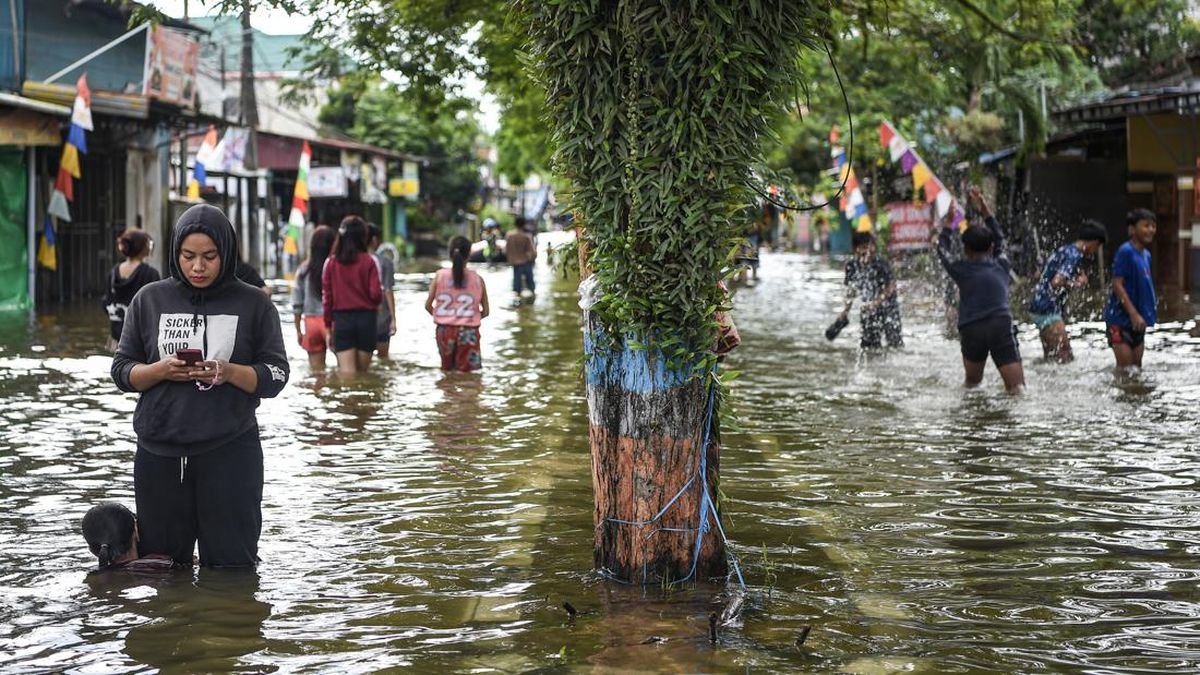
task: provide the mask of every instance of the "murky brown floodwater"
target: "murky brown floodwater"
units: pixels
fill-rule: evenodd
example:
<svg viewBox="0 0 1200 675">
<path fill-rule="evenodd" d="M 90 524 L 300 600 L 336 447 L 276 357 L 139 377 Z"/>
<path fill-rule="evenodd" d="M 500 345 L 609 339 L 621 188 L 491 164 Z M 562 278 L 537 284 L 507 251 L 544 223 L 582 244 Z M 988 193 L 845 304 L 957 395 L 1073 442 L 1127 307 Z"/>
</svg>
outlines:
<svg viewBox="0 0 1200 675">
<path fill-rule="evenodd" d="M 542 293 L 532 308 L 498 309 L 485 323 L 483 375 L 443 377 L 423 304 L 427 274 L 403 274 L 396 302 L 402 319 L 391 362 L 353 384 L 315 379 L 292 344 L 293 384 L 259 410 L 267 459 L 261 566 L 255 575 L 200 570 L 197 574 L 92 584 L 84 578 L 91 561 L 77 523 L 88 506 L 107 497 L 132 505 L 132 396 L 118 394 L 108 378 L 109 359 L 99 351 L 105 326 L 98 306 L 70 309 L 0 331 L 0 671 L 67 671 L 489 672 L 634 670 L 676 672 L 1183 672 L 1200 666 L 1200 342 L 1185 335 L 1191 323 L 1166 324 L 1150 336 L 1145 373 L 1132 379 L 1115 378 L 1099 324 L 1084 324 L 1074 340 L 1078 362 L 1063 368 L 1040 363 L 1031 325 L 1023 333 L 1029 394 L 1005 397 L 992 369 L 980 391 L 962 391 L 957 343 L 947 341 L 915 285 L 905 299 L 906 351 L 868 358 L 858 356 L 856 323 L 834 344 L 821 336 L 840 297 L 840 273 L 820 260 L 781 254 L 764 256 L 761 283 L 737 292 L 735 313 L 745 344 L 727 363 L 743 372 L 735 396 L 744 431 L 725 433 L 722 472 L 728 528 L 750 589 L 741 627 L 725 629 L 714 647 L 706 638 L 715 590 L 627 589 L 601 582 L 591 570 L 591 491 L 585 406 L 576 367 L 581 351 L 574 286 L 539 269 Z M 484 272 L 496 306 L 507 299 L 508 269 Z M 814 627 L 803 649 L 793 643 L 806 623 Z M 566 621 L 564 600 L 581 610 L 573 624 Z"/>
</svg>

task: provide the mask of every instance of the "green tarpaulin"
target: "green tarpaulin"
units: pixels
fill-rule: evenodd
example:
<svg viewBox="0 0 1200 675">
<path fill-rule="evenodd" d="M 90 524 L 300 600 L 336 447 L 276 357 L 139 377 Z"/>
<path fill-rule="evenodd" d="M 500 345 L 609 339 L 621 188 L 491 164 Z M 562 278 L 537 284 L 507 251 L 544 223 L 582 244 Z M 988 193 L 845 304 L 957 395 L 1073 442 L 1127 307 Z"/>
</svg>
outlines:
<svg viewBox="0 0 1200 675">
<path fill-rule="evenodd" d="M 0 147 L 0 312 L 27 311 L 30 306 L 28 283 L 28 253 L 26 228 L 27 218 L 27 171 L 24 148 Z"/>
</svg>

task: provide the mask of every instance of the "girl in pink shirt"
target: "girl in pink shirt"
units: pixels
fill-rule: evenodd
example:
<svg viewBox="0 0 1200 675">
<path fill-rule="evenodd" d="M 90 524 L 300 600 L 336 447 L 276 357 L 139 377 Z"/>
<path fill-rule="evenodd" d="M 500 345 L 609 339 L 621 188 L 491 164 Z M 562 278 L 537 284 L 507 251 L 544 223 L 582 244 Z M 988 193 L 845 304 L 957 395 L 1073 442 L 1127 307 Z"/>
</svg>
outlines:
<svg viewBox="0 0 1200 675">
<path fill-rule="evenodd" d="M 479 328 L 482 319 L 489 314 L 488 296 L 484 282 L 478 274 L 465 266 L 470 253 L 470 242 L 463 236 L 453 238 L 450 244 L 451 269 L 441 269 L 436 273 L 424 307 L 433 316 L 436 327 L 436 337 L 443 370 L 468 372 L 481 368 Z"/>
</svg>

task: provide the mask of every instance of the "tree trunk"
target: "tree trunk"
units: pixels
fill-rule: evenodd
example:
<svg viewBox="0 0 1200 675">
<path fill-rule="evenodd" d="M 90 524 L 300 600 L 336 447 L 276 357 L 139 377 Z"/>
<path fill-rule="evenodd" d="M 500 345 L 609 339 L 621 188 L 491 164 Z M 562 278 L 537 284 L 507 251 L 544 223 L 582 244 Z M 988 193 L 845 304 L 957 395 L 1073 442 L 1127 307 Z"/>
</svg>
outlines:
<svg viewBox="0 0 1200 675">
<path fill-rule="evenodd" d="M 594 317 L 585 312 L 587 362 L 586 367 L 595 508 L 594 558 L 596 566 L 609 577 L 637 585 L 709 580 L 727 574 L 724 544 L 717 526 L 717 502 L 719 448 L 715 406 L 708 379 L 666 370 L 661 353 L 627 348 L 614 354 L 591 348 L 601 331 Z"/>
</svg>

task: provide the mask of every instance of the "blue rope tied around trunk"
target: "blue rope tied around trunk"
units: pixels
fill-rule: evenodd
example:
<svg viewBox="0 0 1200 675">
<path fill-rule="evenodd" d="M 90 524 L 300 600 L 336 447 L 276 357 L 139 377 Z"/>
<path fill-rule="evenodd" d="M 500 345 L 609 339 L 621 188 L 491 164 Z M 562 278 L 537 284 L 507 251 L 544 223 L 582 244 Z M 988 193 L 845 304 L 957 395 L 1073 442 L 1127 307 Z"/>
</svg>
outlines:
<svg viewBox="0 0 1200 675">
<path fill-rule="evenodd" d="M 696 528 L 655 528 L 644 536 L 648 538 L 660 532 L 696 532 L 692 565 L 688 574 L 678 581 L 687 581 L 694 578 L 697 572 L 700 554 L 704 539 L 710 529 L 709 518 L 713 520 L 726 548 L 727 555 L 736 575 L 742 590 L 745 591 L 746 585 L 735 555 L 729 548 L 729 541 L 721 523 L 708 487 L 707 474 L 707 453 L 711 440 L 717 388 L 711 381 L 708 385 L 708 399 L 704 422 L 703 440 L 699 448 L 699 460 L 697 464 L 697 470 L 671 499 L 649 520 L 632 521 L 610 518 L 605 521 L 611 523 L 639 527 L 651 525 L 660 520 L 663 516 L 699 478 L 702 491 Z M 643 581 L 646 577 L 646 563 L 643 562 Z M 609 578 L 626 583 L 610 574 Z"/>
</svg>

